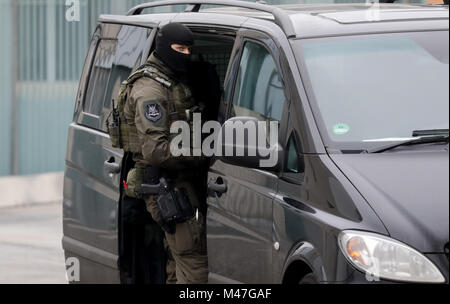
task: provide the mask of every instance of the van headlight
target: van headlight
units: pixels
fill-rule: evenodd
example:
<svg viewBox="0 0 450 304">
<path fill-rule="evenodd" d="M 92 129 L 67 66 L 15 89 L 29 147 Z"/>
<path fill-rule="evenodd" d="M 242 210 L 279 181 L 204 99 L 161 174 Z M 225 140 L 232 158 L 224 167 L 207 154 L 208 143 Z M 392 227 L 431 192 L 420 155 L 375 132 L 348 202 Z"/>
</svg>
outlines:
<svg viewBox="0 0 450 304">
<path fill-rule="evenodd" d="M 414 249 L 393 239 L 381 235 L 359 231 L 344 231 L 339 234 L 338 240 L 340 249 L 351 264 L 369 276 L 372 281 L 375 278 L 409 282 L 437 283 L 441 283 L 445 282 L 445 278 L 434 264 L 422 254 Z"/>
</svg>

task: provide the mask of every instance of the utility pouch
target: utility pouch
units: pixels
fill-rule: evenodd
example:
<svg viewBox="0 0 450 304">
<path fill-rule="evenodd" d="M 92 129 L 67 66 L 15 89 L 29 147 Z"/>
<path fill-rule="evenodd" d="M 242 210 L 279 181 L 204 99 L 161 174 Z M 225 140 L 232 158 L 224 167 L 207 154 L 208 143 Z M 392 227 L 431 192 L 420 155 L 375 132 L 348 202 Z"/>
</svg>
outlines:
<svg viewBox="0 0 450 304">
<path fill-rule="evenodd" d="M 106 122 L 107 129 L 110 136 L 111 144 L 112 142 L 112 147 L 117 148 L 122 148 L 122 145 L 120 141 L 121 136 L 120 135 L 120 117 L 118 109 L 114 104 L 114 99 L 113 102 L 113 109 L 108 116 Z"/>
<path fill-rule="evenodd" d="M 161 216 L 163 221 L 170 224 L 173 223 L 181 223 L 186 221 L 194 216 L 194 211 L 192 207 L 188 197 L 183 189 L 179 190 L 181 189 L 171 187 L 165 178 L 161 178 L 160 181 L 161 188 L 160 189 L 160 193 L 157 202 L 161 212 Z"/>
<path fill-rule="evenodd" d="M 194 217 L 194 210 L 186 193 L 185 189 L 182 189 L 174 188 L 174 192 L 178 205 L 180 212 L 180 217 L 179 222 L 184 222 L 193 217 Z"/>
<path fill-rule="evenodd" d="M 161 213 L 161 217 L 163 221 L 167 223 L 171 223 L 175 222 L 179 219 L 180 213 L 179 206 L 178 208 L 177 200 L 172 189 L 169 188 L 167 181 L 163 178 L 161 178 L 160 183 L 161 187 L 159 196 L 157 200 L 157 203 L 160 209 Z"/>
</svg>

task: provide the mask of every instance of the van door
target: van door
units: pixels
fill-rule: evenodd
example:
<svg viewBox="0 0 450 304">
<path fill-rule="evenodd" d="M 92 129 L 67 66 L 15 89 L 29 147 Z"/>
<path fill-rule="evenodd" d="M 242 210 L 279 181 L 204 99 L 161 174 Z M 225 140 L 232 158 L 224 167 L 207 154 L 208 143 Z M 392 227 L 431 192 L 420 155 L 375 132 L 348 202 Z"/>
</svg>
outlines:
<svg viewBox="0 0 450 304">
<path fill-rule="evenodd" d="M 121 283 L 117 265 L 118 253 L 118 206 L 122 151 L 112 148 L 106 129 L 105 121 L 112 107 L 112 100 L 117 95 L 122 81 L 126 79 L 134 68 L 141 65 L 143 58 L 148 55 L 148 45 L 152 29 L 113 24 L 101 24 L 97 29 L 92 40 L 79 86 L 78 98 L 73 122 L 69 128 L 64 185 L 63 220 L 63 246 L 66 258 L 76 258 L 79 262 L 80 278 L 81 283 Z"/>
<path fill-rule="evenodd" d="M 226 184 L 222 192 L 209 192 L 207 222 L 209 267 L 211 283 L 272 283 L 272 260 L 273 248 L 272 221 L 273 197 L 277 192 L 278 176 L 262 168 L 257 170 L 235 166 L 216 160 L 211 167 L 208 176 L 209 183 Z M 284 121 L 287 114 L 287 100 L 278 62 L 273 58 L 277 58 L 277 49 L 272 41 L 264 35 L 253 31 L 246 30 L 239 33 L 241 39 L 237 39 L 237 46 L 241 51 L 237 53 L 238 58 L 232 58 L 232 66 L 229 73 L 226 87 L 229 91 L 225 93 L 225 101 L 228 101 L 228 118 L 235 116 L 250 116 L 262 120 L 278 121 L 280 125 L 279 134 L 283 134 L 283 127 L 280 122 Z M 237 70 L 234 76 L 232 70 Z"/>
</svg>

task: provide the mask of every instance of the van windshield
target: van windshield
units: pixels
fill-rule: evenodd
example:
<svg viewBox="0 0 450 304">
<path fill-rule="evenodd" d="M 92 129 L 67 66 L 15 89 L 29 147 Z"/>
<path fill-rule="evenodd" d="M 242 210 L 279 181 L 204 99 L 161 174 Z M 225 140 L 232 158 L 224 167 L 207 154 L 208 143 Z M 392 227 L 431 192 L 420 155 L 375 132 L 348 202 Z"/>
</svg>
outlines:
<svg viewBox="0 0 450 304">
<path fill-rule="evenodd" d="M 309 92 L 308 94 L 320 126 L 322 135 L 329 146 L 340 149 L 366 149 L 382 142 L 393 142 L 411 139 L 415 130 L 449 129 L 449 31 L 430 32 L 402 33 L 299 40 L 294 41 L 297 53 L 302 54 L 302 67 Z"/>
</svg>

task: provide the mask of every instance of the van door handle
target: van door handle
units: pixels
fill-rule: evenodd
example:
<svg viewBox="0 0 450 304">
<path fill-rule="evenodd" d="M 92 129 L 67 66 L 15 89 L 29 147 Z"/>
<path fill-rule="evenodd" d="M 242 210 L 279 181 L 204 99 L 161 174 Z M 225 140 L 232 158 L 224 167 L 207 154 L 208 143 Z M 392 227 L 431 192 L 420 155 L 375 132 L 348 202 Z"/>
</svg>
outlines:
<svg viewBox="0 0 450 304">
<path fill-rule="evenodd" d="M 121 168 L 120 164 L 115 163 L 115 161 L 114 157 L 109 158 L 111 159 L 105 161 L 104 163 L 104 167 L 106 168 L 107 173 L 112 174 L 116 174 L 120 173 L 121 169 Z"/>
<path fill-rule="evenodd" d="M 208 189 L 213 191 L 217 193 L 223 194 L 223 193 L 227 192 L 228 189 L 226 181 L 219 177 L 216 181 L 212 180 L 211 179 L 208 183 Z"/>
</svg>

